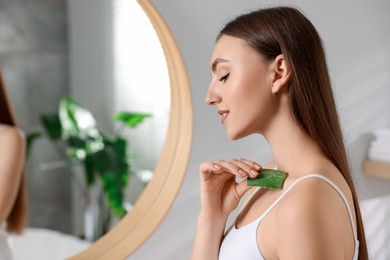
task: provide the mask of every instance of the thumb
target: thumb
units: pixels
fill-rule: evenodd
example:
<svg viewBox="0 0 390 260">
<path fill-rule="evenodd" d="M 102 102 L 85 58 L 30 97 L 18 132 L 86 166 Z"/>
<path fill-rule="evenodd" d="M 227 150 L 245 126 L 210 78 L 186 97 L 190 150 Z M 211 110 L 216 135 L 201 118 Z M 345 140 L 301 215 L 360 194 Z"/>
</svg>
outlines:
<svg viewBox="0 0 390 260">
<path fill-rule="evenodd" d="M 241 199 L 244 194 L 253 187 L 247 185 L 247 179 L 245 179 L 239 183 L 236 184 L 236 190 L 237 194 L 240 198 Z"/>
</svg>

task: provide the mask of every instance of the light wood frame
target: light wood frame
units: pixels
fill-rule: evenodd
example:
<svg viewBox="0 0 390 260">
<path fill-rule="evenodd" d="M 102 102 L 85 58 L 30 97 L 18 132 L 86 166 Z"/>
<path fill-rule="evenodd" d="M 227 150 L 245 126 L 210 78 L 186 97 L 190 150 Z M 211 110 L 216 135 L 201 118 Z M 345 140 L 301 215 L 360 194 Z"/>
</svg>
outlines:
<svg viewBox="0 0 390 260">
<path fill-rule="evenodd" d="M 130 255 L 148 239 L 161 222 L 168 212 L 178 192 L 184 177 L 190 153 L 192 139 L 193 125 L 193 116 L 192 103 L 189 83 L 183 60 L 173 37 L 170 31 L 160 15 L 149 0 L 137 0 L 151 21 L 156 31 L 162 45 L 166 58 L 170 78 L 171 88 L 171 97 L 170 120 L 167 136 L 161 156 L 158 162 L 152 179 L 138 200 L 135 206 L 115 227 L 84 251 L 69 258 L 73 260 L 82 259 L 123 259 Z"/>
</svg>

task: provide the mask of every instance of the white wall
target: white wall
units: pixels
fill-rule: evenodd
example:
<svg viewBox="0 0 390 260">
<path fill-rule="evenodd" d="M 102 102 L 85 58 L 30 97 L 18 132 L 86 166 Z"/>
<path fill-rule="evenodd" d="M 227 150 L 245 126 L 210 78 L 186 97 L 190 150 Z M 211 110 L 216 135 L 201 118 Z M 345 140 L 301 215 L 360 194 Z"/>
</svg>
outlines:
<svg viewBox="0 0 390 260">
<path fill-rule="evenodd" d="M 388 32 L 390 24 L 390 2 L 385 0 L 367 1 L 312 1 L 308 0 L 296 1 L 213 0 L 184 1 L 174 0 L 152 0 L 172 30 L 184 58 L 188 71 L 193 99 L 195 119 L 194 137 L 191 158 L 184 183 L 173 207 L 161 225 L 148 241 L 128 259 L 189 259 L 199 207 L 199 195 L 198 166 L 202 161 L 243 157 L 263 162 L 271 158 L 268 148 L 262 138 L 254 137 L 234 142 L 228 139 L 224 129 L 219 123 L 219 118 L 214 109 L 205 106 L 204 97 L 209 81 L 209 60 L 217 32 L 228 19 L 244 11 L 272 4 L 292 4 L 304 11 L 318 29 L 324 40 L 331 74 L 354 169 L 356 174 L 357 186 L 363 202 L 363 212 L 366 217 L 368 238 L 373 259 L 390 259 L 390 227 L 385 221 L 390 214 L 390 181 L 383 181 L 364 176 L 361 170 L 361 161 L 365 158 L 369 137 L 368 133 L 378 127 L 390 124 L 390 36 Z M 378 224 L 387 227 L 377 230 Z"/>
<path fill-rule="evenodd" d="M 111 5 L 111 0 L 66 0 L 68 9 L 69 47 L 70 77 L 70 94 L 76 101 L 90 110 L 96 119 L 98 128 L 104 131 L 112 132 L 112 116 L 113 112 L 111 100 L 112 78 L 111 70 L 112 66 L 112 60 L 110 57 L 112 27 L 109 17 Z"/>
<path fill-rule="evenodd" d="M 52 1 L 48 0 L 24 1 L 2 0 L 0 6 L 0 68 L 3 76 L 4 84 L 9 96 L 19 127 L 27 134 L 33 131 L 43 130 L 40 120 L 42 114 L 57 112 L 59 99 L 68 92 L 67 21 L 65 0 Z M 28 227 L 36 227 L 49 228 L 63 232 L 70 232 L 70 176 L 66 168 L 51 168 L 42 166 L 49 166 L 53 162 L 63 159 L 63 155 L 56 145 L 46 138 L 41 138 L 34 143 L 25 168 L 28 198 Z M 58 183 L 64 184 L 59 187 Z"/>
</svg>

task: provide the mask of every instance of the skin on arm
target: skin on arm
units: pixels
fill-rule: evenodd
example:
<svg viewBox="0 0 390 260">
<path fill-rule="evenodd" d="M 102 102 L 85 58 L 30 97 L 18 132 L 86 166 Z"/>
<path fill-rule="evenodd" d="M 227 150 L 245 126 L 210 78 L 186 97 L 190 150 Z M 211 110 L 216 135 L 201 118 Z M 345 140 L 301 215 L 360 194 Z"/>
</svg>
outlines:
<svg viewBox="0 0 390 260">
<path fill-rule="evenodd" d="M 223 218 L 224 217 L 213 219 L 208 217 L 200 214 L 198 218 L 196 235 L 192 253 L 191 260 L 202 260 L 200 259 L 209 260 L 214 260 L 218 259 L 219 251 L 225 228 L 227 217 Z"/>
<path fill-rule="evenodd" d="M 12 208 L 19 190 L 25 161 L 25 142 L 24 135 L 16 128 L 12 127 L 8 127 L 8 129 L 3 130 L 0 134 L 0 223 L 3 223 L 7 218 Z"/>
<path fill-rule="evenodd" d="M 273 241 L 266 242 L 265 236 L 261 234 L 259 240 L 266 243 L 263 253 L 266 258 L 273 259 L 305 260 L 314 259 L 324 260 L 337 259 L 352 259 L 354 247 L 353 233 L 351 224 L 346 207 L 338 193 L 328 184 L 321 180 L 315 179 L 307 179 L 296 185 L 281 201 L 277 207 L 274 216 L 269 219 L 275 228 L 276 235 L 272 237 Z"/>
</svg>

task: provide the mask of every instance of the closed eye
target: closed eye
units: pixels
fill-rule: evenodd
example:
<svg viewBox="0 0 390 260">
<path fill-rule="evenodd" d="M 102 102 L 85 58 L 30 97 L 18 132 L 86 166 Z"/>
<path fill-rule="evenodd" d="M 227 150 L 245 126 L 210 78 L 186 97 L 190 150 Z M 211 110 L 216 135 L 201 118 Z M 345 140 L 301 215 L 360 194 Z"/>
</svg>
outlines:
<svg viewBox="0 0 390 260">
<path fill-rule="evenodd" d="M 226 82 L 227 78 L 228 80 L 229 74 L 228 72 L 227 74 L 223 76 L 220 78 L 219 77 L 219 81 L 224 82 Z"/>
</svg>

